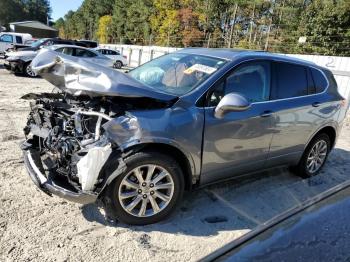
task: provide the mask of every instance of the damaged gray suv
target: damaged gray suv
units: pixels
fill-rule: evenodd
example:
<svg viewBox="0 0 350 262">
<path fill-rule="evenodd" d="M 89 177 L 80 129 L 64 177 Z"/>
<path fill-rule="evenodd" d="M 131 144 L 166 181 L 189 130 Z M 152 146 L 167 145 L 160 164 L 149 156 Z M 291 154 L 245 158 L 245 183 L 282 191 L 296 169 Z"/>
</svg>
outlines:
<svg viewBox="0 0 350 262">
<path fill-rule="evenodd" d="M 160 57 L 133 70 L 126 74 L 49 50 L 42 50 L 32 62 L 32 67 L 35 72 L 57 87 L 57 92 L 26 95 L 22 98 L 31 100 L 31 111 L 24 131 L 27 139 L 22 145 L 26 167 L 31 178 L 40 189 L 49 195 L 56 195 L 69 200 L 84 204 L 99 201 L 105 208 L 107 215 L 129 224 L 149 224 L 162 220 L 171 213 L 179 203 L 185 190 L 245 174 L 279 166 L 291 166 L 297 174 L 307 177 L 316 175 L 324 164 L 330 151 L 334 146 L 346 112 L 345 101 L 337 90 L 337 85 L 331 72 L 312 63 L 264 52 L 198 48 L 200 49 L 186 49 Z"/>
</svg>

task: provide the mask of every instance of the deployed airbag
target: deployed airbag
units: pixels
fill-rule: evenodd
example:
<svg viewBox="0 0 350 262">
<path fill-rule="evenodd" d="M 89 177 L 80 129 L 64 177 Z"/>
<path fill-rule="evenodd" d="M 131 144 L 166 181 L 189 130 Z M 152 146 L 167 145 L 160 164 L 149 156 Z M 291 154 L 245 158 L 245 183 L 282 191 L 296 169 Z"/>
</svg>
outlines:
<svg viewBox="0 0 350 262">
<path fill-rule="evenodd" d="M 108 145 L 101 147 L 97 147 L 91 148 L 85 156 L 81 158 L 77 164 L 78 175 L 77 175 L 81 184 L 83 191 L 92 191 L 97 181 L 98 176 L 100 171 L 108 158 L 112 151 L 110 143 Z"/>
</svg>

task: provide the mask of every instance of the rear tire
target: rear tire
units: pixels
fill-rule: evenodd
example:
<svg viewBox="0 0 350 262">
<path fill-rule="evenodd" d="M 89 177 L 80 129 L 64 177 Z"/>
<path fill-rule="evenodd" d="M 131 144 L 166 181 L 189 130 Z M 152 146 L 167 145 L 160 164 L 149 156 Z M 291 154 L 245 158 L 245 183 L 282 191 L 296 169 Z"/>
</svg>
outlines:
<svg viewBox="0 0 350 262">
<path fill-rule="evenodd" d="M 326 161 L 329 154 L 331 148 L 331 144 L 330 139 L 328 135 L 323 133 L 314 137 L 309 144 L 305 150 L 301 159 L 298 165 L 292 168 L 292 171 L 298 175 L 304 178 L 308 178 L 317 175 L 321 170 Z"/>
<path fill-rule="evenodd" d="M 155 223 L 164 219 L 174 211 L 182 198 L 184 190 L 184 179 L 183 174 L 179 165 L 175 160 L 167 155 L 157 152 L 139 152 L 130 156 L 124 160 L 127 167 L 124 173 L 119 175 L 106 189 L 105 197 L 106 213 L 127 224 L 138 225 L 143 225 Z"/>
</svg>

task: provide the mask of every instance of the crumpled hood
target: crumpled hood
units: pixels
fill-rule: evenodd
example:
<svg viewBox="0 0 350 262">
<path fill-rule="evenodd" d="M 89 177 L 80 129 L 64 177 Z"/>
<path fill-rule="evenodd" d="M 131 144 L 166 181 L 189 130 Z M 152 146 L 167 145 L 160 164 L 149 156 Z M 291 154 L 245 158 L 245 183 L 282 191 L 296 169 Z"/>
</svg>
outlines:
<svg viewBox="0 0 350 262">
<path fill-rule="evenodd" d="M 100 96 L 142 97 L 147 97 L 167 101 L 177 98 L 175 96 L 158 91 L 137 81 L 128 75 L 119 71 L 96 64 L 79 58 L 66 55 L 47 49 L 42 49 L 31 63 L 32 69 L 39 75 L 60 89 L 75 96 L 82 95 L 88 95 L 93 97 Z"/>
</svg>

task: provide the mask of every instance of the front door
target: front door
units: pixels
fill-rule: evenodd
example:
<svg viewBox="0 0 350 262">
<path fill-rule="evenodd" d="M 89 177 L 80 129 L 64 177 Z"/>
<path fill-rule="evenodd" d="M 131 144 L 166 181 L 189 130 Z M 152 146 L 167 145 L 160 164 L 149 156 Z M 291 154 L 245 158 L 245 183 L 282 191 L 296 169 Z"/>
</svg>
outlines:
<svg viewBox="0 0 350 262">
<path fill-rule="evenodd" d="M 203 145 L 202 170 L 201 183 L 209 183 L 221 179 L 243 173 L 252 171 L 263 168 L 268 156 L 270 143 L 272 138 L 272 118 L 269 100 L 271 81 L 270 67 L 270 62 L 266 61 L 244 62 L 221 80 L 208 95 L 207 107 L 205 109 L 205 123 Z M 226 114 L 223 118 L 219 119 L 214 116 L 215 107 L 224 95 L 233 92 L 238 93 L 244 96 L 251 104 L 250 108 L 242 112 L 231 112 Z"/>
</svg>

